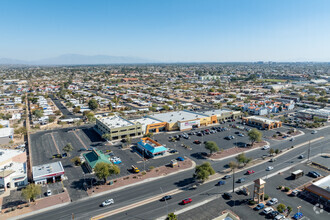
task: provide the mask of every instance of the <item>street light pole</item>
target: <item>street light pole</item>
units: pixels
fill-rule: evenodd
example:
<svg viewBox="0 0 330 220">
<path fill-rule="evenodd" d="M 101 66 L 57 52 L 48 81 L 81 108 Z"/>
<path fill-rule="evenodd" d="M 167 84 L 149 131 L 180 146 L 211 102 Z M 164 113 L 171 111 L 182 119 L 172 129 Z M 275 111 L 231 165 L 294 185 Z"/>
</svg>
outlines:
<svg viewBox="0 0 330 220">
<path fill-rule="evenodd" d="M 235 168 L 233 168 L 233 192 L 234 194 L 234 190 L 235 186 L 234 188 L 235 180 Z"/>
<path fill-rule="evenodd" d="M 168 215 L 168 204 L 167 199 L 165 199 L 166 205 L 166 215 Z M 162 194 L 164 193 L 162 189 L 162 187 L 160 187 Z"/>
<path fill-rule="evenodd" d="M 308 162 L 310 159 L 311 147 L 310 142 L 309 140 L 308 156 Z"/>
</svg>

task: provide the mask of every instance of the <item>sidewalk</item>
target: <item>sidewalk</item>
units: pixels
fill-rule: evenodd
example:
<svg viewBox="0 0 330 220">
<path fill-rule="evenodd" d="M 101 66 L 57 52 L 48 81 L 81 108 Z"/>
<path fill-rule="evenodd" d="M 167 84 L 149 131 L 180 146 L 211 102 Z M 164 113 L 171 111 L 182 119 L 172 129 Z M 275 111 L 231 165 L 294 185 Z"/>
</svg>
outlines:
<svg viewBox="0 0 330 220">
<path fill-rule="evenodd" d="M 2 213 L 0 217 L 0 220 L 11 219 L 18 219 L 23 217 L 21 215 L 29 216 L 27 215 L 32 214 L 37 214 L 37 212 L 42 212 L 46 210 L 47 209 L 53 209 L 55 205 L 65 205 L 71 202 L 67 189 L 65 192 L 48 197 L 36 200 L 35 202 L 31 202 L 30 205 L 26 204 L 19 207 L 22 207 L 12 211 L 8 211 L 8 209 L 4 210 L 2 210 Z"/>
<path fill-rule="evenodd" d="M 107 193 L 123 189 L 129 187 L 133 185 L 141 184 L 147 181 L 151 181 L 181 172 L 193 169 L 196 165 L 194 161 L 186 157 L 185 161 L 179 161 L 179 165 L 173 168 L 169 166 L 165 166 L 157 167 L 147 172 L 143 176 L 143 171 L 138 174 L 132 174 L 128 176 L 117 178 L 119 179 L 112 180 L 114 184 L 112 185 L 102 185 L 93 187 L 93 189 L 88 189 L 87 193 L 88 193 L 89 197 L 84 198 L 87 199 L 93 197 L 100 196 Z"/>
</svg>

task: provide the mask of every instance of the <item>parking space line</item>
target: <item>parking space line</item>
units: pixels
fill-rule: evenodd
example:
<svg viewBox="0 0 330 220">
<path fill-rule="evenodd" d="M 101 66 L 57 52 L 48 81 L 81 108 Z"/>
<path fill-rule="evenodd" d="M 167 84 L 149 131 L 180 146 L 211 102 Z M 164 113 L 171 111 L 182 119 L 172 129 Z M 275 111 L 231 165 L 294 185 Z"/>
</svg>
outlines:
<svg viewBox="0 0 330 220">
<path fill-rule="evenodd" d="M 58 154 L 62 154 L 61 153 L 56 142 L 52 131 L 51 133 L 47 133 L 50 134 L 53 141 L 55 147 L 58 153 Z"/>
<path fill-rule="evenodd" d="M 72 131 L 76 137 L 80 142 L 85 149 L 88 150 L 87 146 L 86 146 L 79 136 L 78 136 L 74 130 L 72 130 Z"/>
</svg>

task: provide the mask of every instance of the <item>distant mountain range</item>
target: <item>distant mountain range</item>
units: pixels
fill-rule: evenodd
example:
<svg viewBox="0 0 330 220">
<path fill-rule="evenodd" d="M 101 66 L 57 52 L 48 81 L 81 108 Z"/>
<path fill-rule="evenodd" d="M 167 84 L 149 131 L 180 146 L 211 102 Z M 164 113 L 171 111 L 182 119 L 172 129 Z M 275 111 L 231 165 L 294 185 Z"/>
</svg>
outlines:
<svg viewBox="0 0 330 220">
<path fill-rule="evenodd" d="M 156 63 L 157 61 L 142 58 L 134 57 L 117 56 L 97 55 L 93 56 L 74 54 L 66 54 L 57 57 L 38 60 L 32 61 L 28 61 L 12 59 L 4 58 L 0 58 L 0 65 L 56 65 L 83 65 L 104 64 L 123 64 L 146 63 Z"/>
</svg>

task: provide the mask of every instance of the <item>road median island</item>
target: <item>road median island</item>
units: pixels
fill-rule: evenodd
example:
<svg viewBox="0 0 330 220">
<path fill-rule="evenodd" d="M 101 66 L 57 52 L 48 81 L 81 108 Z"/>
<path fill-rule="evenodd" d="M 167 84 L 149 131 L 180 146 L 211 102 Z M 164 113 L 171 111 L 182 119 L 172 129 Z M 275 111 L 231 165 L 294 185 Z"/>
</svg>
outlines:
<svg viewBox="0 0 330 220">
<path fill-rule="evenodd" d="M 147 171 L 143 171 L 137 174 L 133 174 L 115 179 L 114 179 L 110 181 L 114 184 L 109 185 L 108 183 L 104 185 L 99 185 L 87 190 L 88 195 L 91 196 L 95 196 L 104 194 L 114 190 L 119 190 L 123 188 L 131 186 L 148 181 L 155 180 L 159 178 L 160 178 L 180 172 L 192 169 L 196 166 L 195 162 L 189 159 L 190 158 L 185 158 L 185 160 L 179 162 L 178 166 L 172 167 L 168 165 L 160 166 L 162 167 L 157 167 Z"/>
</svg>

